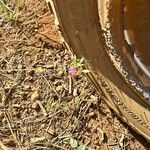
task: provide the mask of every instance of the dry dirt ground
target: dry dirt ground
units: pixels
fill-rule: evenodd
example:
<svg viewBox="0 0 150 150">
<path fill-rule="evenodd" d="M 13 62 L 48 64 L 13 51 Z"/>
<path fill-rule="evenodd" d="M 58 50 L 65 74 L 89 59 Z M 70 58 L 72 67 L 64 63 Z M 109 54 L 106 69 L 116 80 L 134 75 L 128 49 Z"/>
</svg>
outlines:
<svg viewBox="0 0 150 150">
<path fill-rule="evenodd" d="M 98 95 L 84 75 L 88 70 L 84 70 L 83 59 L 79 60 L 70 54 L 60 43 L 60 36 L 54 23 L 54 17 L 48 10 L 46 3 L 42 0 L 27 0 L 24 2 L 18 4 L 15 0 L 10 1 L 5 1 L 5 3 L 9 9 L 5 13 L 1 11 L 0 18 L 0 149 L 7 150 L 92 150 L 143 150 L 148 149 L 139 143 L 135 136 L 133 136 L 127 126 L 122 124 L 110 111 L 104 103 L 102 98 Z M 73 67 L 73 72 L 68 71 Z M 11 15 L 15 10 L 15 13 L 12 17 Z"/>
</svg>

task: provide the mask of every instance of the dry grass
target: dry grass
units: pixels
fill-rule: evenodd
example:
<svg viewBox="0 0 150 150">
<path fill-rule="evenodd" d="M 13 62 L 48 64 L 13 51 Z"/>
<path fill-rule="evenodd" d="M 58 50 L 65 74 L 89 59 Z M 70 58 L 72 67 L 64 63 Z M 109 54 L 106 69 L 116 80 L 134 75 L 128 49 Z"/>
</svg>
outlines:
<svg viewBox="0 0 150 150">
<path fill-rule="evenodd" d="M 135 150 L 144 149 L 144 148 L 115 117 L 111 113 L 107 107 L 102 101 L 102 97 L 98 95 L 91 85 L 83 75 L 82 63 L 69 53 L 60 43 L 60 36 L 55 25 L 53 23 L 53 15 L 49 14 L 45 2 L 37 0 L 33 1 L 27 0 L 23 7 L 19 8 L 19 14 L 16 20 L 12 21 L 8 21 L 2 16 L 0 20 L 0 81 L 0 148 L 5 150 L 7 149 L 18 150 L 41 150 L 45 149 L 54 150 L 93 150 L 91 149 L 100 150 L 121 150 Z M 71 66 L 75 66 L 79 73 L 71 76 L 68 71 Z M 12 10 L 15 5 L 12 0 Z"/>
</svg>

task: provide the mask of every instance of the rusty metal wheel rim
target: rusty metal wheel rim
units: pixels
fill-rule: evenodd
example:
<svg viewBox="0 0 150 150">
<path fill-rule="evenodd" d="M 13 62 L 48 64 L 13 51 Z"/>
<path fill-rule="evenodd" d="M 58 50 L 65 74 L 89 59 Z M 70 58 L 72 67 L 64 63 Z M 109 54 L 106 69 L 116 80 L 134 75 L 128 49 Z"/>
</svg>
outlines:
<svg viewBox="0 0 150 150">
<path fill-rule="evenodd" d="M 141 98 L 149 100 L 147 101 L 149 104 L 150 94 L 150 78 L 144 73 L 141 75 L 138 62 L 140 61 L 135 58 L 137 58 L 134 52 L 134 50 L 126 41 L 124 35 L 124 24 L 123 12 L 122 12 L 124 4 L 123 1 L 117 1 L 113 2 L 110 0 L 104 0 L 103 2 L 99 0 L 97 0 L 98 4 L 98 10 L 100 22 L 101 29 L 103 30 L 103 38 L 104 36 L 107 52 L 108 54 L 115 67 L 118 71 L 124 78 L 128 84 L 132 87 L 137 94 L 141 95 Z M 128 63 L 123 57 L 121 56 L 126 55 L 126 59 L 128 59 Z M 121 41 L 122 45 L 120 44 L 121 45 L 117 44 Z M 117 32 L 119 33 L 114 33 Z"/>
<path fill-rule="evenodd" d="M 149 33 L 150 19 L 150 15 L 146 13 L 148 13 L 150 9 L 150 1 L 145 0 L 141 1 L 136 0 L 126 1 L 128 0 L 123 0 L 122 10 L 123 18 L 124 34 L 127 44 L 131 46 L 134 52 L 134 58 L 137 64 L 142 71 L 150 78 L 150 64 L 149 57 L 150 59 L 149 47 L 149 43 L 147 46 L 147 44 L 149 37 Z M 143 17 L 141 16 L 146 15 Z M 147 30 L 148 28 L 148 32 Z M 139 36 L 141 37 L 138 37 Z"/>
</svg>

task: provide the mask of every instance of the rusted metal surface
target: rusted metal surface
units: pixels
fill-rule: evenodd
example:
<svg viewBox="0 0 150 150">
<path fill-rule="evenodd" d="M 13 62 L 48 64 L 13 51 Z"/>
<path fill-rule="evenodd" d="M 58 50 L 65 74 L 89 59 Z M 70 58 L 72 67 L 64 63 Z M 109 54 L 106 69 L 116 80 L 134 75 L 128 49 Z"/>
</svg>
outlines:
<svg viewBox="0 0 150 150">
<path fill-rule="evenodd" d="M 125 8 L 126 22 L 127 30 L 132 30 L 134 34 L 134 38 L 135 40 L 133 46 L 138 53 L 142 60 L 145 64 L 150 66 L 150 30 L 150 1 L 148 0 L 126 0 L 125 3 Z"/>
</svg>

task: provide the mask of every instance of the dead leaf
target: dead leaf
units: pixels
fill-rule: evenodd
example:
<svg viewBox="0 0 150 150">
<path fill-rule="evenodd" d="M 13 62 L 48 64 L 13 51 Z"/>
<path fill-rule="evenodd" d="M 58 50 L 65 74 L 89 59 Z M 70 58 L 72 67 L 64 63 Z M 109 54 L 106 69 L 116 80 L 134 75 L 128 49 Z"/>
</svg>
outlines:
<svg viewBox="0 0 150 150">
<path fill-rule="evenodd" d="M 42 137 L 32 138 L 30 140 L 31 143 L 36 143 L 40 141 L 45 140 L 45 136 Z"/>
<path fill-rule="evenodd" d="M 34 101 L 38 99 L 39 98 L 39 94 L 38 90 L 37 90 L 33 92 L 31 96 L 31 100 Z"/>
<path fill-rule="evenodd" d="M 47 131 L 50 135 L 54 136 L 56 134 L 54 130 L 50 128 L 51 129 L 46 130 L 46 133 Z"/>
</svg>

